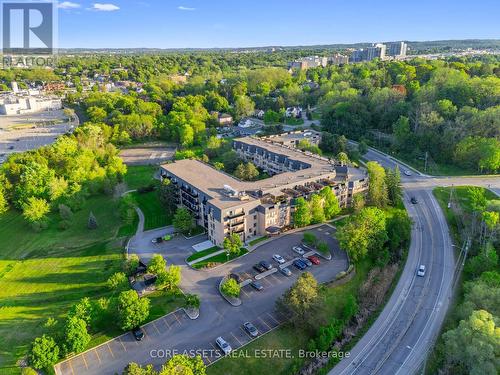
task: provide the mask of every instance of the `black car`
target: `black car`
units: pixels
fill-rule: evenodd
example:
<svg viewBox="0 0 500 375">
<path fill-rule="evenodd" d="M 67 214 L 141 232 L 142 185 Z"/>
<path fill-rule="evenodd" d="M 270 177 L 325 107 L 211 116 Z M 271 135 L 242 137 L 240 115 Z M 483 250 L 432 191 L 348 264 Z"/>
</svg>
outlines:
<svg viewBox="0 0 500 375">
<path fill-rule="evenodd" d="M 259 263 L 259 264 L 267 270 L 273 269 L 272 268 L 272 264 L 269 262 L 264 260 Z"/>
<path fill-rule="evenodd" d="M 258 291 L 262 291 L 264 289 L 262 285 L 260 283 L 256 281 L 252 281 L 250 284 L 252 287 Z"/>
<path fill-rule="evenodd" d="M 411 200 L 410 200 L 412 204 L 417 204 L 418 202 L 418 201 L 416 197 L 411 197 Z"/>
<path fill-rule="evenodd" d="M 235 280 L 237 283 L 241 283 L 243 280 L 240 275 L 239 275 L 235 273 L 231 273 L 229 276 L 230 278 Z"/>
<path fill-rule="evenodd" d="M 253 267 L 256 271 L 261 272 L 265 272 L 266 270 L 260 263 L 259 264 L 255 264 Z"/>
<path fill-rule="evenodd" d="M 137 327 L 132 330 L 132 334 L 133 333 L 135 339 L 138 341 L 142 341 L 142 340 L 144 337 L 144 332 L 141 327 Z"/>
</svg>

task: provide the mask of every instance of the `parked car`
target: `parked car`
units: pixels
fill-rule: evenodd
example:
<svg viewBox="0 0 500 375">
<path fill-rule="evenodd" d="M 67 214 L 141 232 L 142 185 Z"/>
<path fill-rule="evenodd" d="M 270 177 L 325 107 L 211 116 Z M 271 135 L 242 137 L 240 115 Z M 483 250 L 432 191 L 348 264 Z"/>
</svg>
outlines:
<svg viewBox="0 0 500 375">
<path fill-rule="evenodd" d="M 319 258 L 317 256 L 313 255 L 309 256 L 308 259 L 313 263 L 311 264 L 318 265 L 321 263 Z"/>
<path fill-rule="evenodd" d="M 412 174 L 410 170 L 405 170 L 404 173 L 406 176 L 411 176 Z"/>
<path fill-rule="evenodd" d="M 294 259 L 293 265 L 300 270 L 303 270 L 307 268 L 307 265 L 305 263 L 298 259 L 296 259 L 295 261 Z"/>
<path fill-rule="evenodd" d="M 252 287 L 258 291 L 262 291 L 264 289 L 262 285 L 260 283 L 256 281 L 252 281 L 250 284 Z"/>
<path fill-rule="evenodd" d="M 161 237 L 157 237 L 152 239 L 152 243 L 155 244 L 163 242 L 163 238 Z"/>
<path fill-rule="evenodd" d="M 142 341 L 145 335 L 144 336 L 144 332 L 141 327 L 137 327 L 132 330 L 132 333 L 134 337 L 137 341 Z"/>
<path fill-rule="evenodd" d="M 425 277 L 425 273 L 426 269 L 425 265 L 420 265 L 417 272 L 417 276 L 423 277 L 424 275 Z"/>
<path fill-rule="evenodd" d="M 417 204 L 418 202 L 418 201 L 416 197 L 411 197 L 411 200 L 410 200 L 412 204 Z"/>
<path fill-rule="evenodd" d="M 272 256 L 273 260 L 274 260 L 280 264 L 281 264 L 285 263 L 285 259 L 280 255 L 279 254 L 275 254 Z"/>
<path fill-rule="evenodd" d="M 297 246 L 293 246 L 292 249 L 295 252 L 300 255 L 304 255 L 305 253 L 305 252 L 301 247 Z"/>
<path fill-rule="evenodd" d="M 230 354 L 232 350 L 232 348 L 229 343 L 222 338 L 223 337 L 219 337 L 216 339 L 216 343 L 217 345 L 224 353 L 226 355 Z"/>
<path fill-rule="evenodd" d="M 301 258 L 303 259 L 299 259 L 304 263 L 309 267 L 310 267 L 314 264 L 307 258 Z"/>
<path fill-rule="evenodd" d="M 289 268 L 285 267 L 283 268 L 281 268 L 280 271 L 283 275 L 287 276 L 291 276 L 292 274 L 292 273 Z"/>
<path fill-rule="evenodd" d="M 269 262 L 264 260 L 259 263 L 259 264 L 267 270 L 269 270 L 273 268 L 272 264 Z"/>
<path fill-rule="evenodd" d="M 173 237 L 174 236 L 170 234 L 167 234 L 161 238 L 165 241 L 168 241 L 172 239 Z"/>
<path fill-rule="evenodd" d="M 260 263 L 259 264 L 255 264 L 253 267 L 256 271 L 261 272 L 265 272 L 266 270 Z"/>
<path fill-rule="evenodd" d="M 259 335 L 259 331 L 257 329 L 253 324 L 249 322 L 245 322 L 243 325 L 244 328 L 246 332 L 248 332 L 249 335 L 253 337 L 257 337 Z"/>
<path fill-rule="evenodd" d="M 237 283 L 241 283 L 243 280 L 240 275 L 239 275 L 235 273 L 231 273 L 229 276 L 229 278 L 234 279 Z"/>
</svg>

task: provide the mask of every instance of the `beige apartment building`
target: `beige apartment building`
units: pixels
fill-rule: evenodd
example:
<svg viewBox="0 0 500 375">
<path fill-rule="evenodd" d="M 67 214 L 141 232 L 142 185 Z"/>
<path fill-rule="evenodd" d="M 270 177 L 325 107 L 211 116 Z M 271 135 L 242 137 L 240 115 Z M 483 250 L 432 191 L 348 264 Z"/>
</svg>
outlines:
<svg viewBox="0 0 500 375">
<path fill-rule="evenodd" d="M 176 199 L 177 204 L 184 206 L 192 212 L 198 224 L 204 227 L 210 240 L 220 247 L 225 237 L 232 233 L 237 233 L 244 242 L 269 233 L 277 233 L 293 224 L 293 214 L 296 199 L 300 197 L 308 198 L 326 186 L 330 187 L 338 198 L 341 206 L 350 205 L 354 194 L 366 191 L 368 186 L 368 179 L 364 170 L 336 164 L 331 160 L 265 139 L 246 137 L 233 140 L 233 148 L 243 160 L 250 161 L 268 173 L 270 177 L 262 180 L 254 181 L 242 181 L 198 160 L 182 160 L 161 166 L 161 177 L 169 179 L 178 188 Z"/>
</svg>

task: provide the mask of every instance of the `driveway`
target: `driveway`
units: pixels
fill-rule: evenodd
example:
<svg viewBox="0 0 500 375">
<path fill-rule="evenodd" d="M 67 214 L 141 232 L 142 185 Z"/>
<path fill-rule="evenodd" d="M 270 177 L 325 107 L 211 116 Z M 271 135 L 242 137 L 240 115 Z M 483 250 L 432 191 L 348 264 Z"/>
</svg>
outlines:
<svg viewBox="0 0 500 375">
<path fill-rule="evenodd" d="M 264 259 L 270 261 L 272 254 L 279 253 L 283 256 L 292 256 L 291 247 L 301 243 L 303 231 L 283 235 L 262 245 L 253 251 L 231 262 L 209 270 L 193 270 L 183 261 L 191 252 L 190 245 L 204 240 L 203 236 L 188 240 L 179 237 L 159 245 L 153 245 L 150 240 L 154 237 L 164 233 L 165 229 L 146 232 L 131 245 L 131 251 L 146 259 L 154 253 L 160 253 L 166 258 L 168 263 L 179 264 L 182 268 L 182 278 L 181 287 L 185 292 L 198 294 L 201 300 L 200 317 L 192 321 L 178 311 L 172 319 L 172 313 L 146 326 L 146 338 L 141 342 L 134 342 L 130 334 L 125 335 L 70 359 L 57 366 L 58 374 L 81 374 L 104 375 L 118 373 L 130 362 L 142 364 L 152 363 L 158 368 L 173 354 L 191 350 L 201 355 L 206 364 L 213 362 L 220 354 L 215 346 L 215 338 L 222 335 L 235 349 L 249 342 L 250 338 L 242 329 L 242 322 L 250 321 L 263 333 L 275 328 L 285 320 L 275 310 L 275 302 L 295 281 L 301 272 L 291 266 L 292 274 L 290 278 L 280 274 L 274 274 L 260 281 L 265 290 L 258 292 L 245 287 L 242 296 L 243 304 L 238 307 L 230 306 L 218 293 L 218 283 L 222 277 L 230 272 L 252 272 L 252 265 Z M 322 261 L 321 265 L 307 268 L 319 282 L 331 281 L 340 272 L 346 270 L 348 263 L 346 255 L 338 246 L 337 242 L 331 235 L 335 232 L 331 226 L 324 225 L 310 230 L 322 241 L 327 241 L 334 258 L 330 261 Z M 99 360 L 94 352 L 107 353 L 106 360 Z M 108 346 L 112 347 L 113 355 L 109 354 Z M 78 365 L 78 371 L 73 370 Z"/>
</svg>

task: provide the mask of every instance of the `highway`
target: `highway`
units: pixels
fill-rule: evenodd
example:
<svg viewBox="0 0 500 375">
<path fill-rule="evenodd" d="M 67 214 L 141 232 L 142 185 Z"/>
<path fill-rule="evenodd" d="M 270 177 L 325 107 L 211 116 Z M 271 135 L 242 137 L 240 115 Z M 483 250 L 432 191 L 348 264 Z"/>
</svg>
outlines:
<svg viewBox="0 0 500 375">
<path fill-rule="evenodd" d="M 379 316 L 367 332 L 350 351 L 350 357 L 343 360 L 328 373 L 332 375 L 371 374 L 413 374 L 418 372 L 440 331 L 452 294 L 452 281 L 455 268 L 455 258 L 451 240 L 445 218 L 432 192 L 436 186 L 473 185 L 488 187 L 498 194 L 500 190 L 500 177 L 433 177 L 422 174 L 417 171 L 412 171 L 412 176 L 406 176 L 402 173 L 402 181 L 405 205 L 414 223 L 411 234 L 412 239 L 406 264 L 396 287 L 388 302 Z M 364 158 L 376 161 L 385 167 L 394 168 L 397 164 L 402 172 L 410 168 L 393 158 L 370 148 Z M 415 272 L 420 264 L 426 265 L 426 273 L 424 277 L 418 277 Z M 415 205 L 410 203 L 410 197 L 416 197 L 419 202 Z"/>
</svg>

